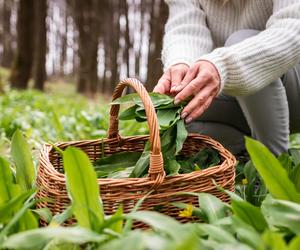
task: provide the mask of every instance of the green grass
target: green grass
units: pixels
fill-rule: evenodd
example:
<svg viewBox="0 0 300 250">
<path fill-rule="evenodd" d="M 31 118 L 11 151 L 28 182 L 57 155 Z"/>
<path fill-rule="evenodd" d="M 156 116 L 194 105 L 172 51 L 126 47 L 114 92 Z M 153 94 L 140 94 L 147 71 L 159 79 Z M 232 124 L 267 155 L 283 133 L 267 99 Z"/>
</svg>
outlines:
<svg viewBox="0 0 300 250">
<path fill-rule="evenodd" d="M 47 82 L 45 87 L 46 91 L 42 92 L 32 89 L 21 91 L 11 90 L 7 88 L 0 96 L 0 155 L 7 155 L 9 150 L 9 142 L 13 133 L 17 128 L 24 132 L 30 143 L 32 149 L 39 149 L 44 142 L 51 142 L 88 139 L 93 139 L 106 137 L 107 133 L 109 118 L 109 98 L 99 95 L 93 99 L 89 99 L 76 93 L 74 84 L 57 81 L 55 82 Z M 147 133 L 147 128 L 144 124 L 140 124 L 130 121 L 120 122 L 120 134 L 127 135 L 143 134 Z M 1 79 L 7 80 L 8 74 L 7 70 L 0 68 L 0 73 Z"/>
</svg>

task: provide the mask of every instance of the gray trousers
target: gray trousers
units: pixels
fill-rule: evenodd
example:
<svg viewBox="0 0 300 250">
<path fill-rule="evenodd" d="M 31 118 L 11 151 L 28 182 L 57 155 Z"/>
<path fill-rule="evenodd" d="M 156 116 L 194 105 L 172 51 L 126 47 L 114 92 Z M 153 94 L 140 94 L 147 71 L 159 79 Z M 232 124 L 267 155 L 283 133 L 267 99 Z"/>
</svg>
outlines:
<svg viewBox="0 0 300 250">
<path fill-rule="evenodd" d="M 292 133 L 300 132 L 300 64 L 294 67 L 281 77 L 253 95 L 232 97 L 221 93 L 214 101 L 208 109 L 199 119 L 188 126 L 189 131 L 208 135 L 222 143 L 226 147 L 235 154 L 244 150 L 244 135 L 251 136 L 265 144 L 276 156 L 287 151 L 288 147 L 289 134 Z M 225 46 L 230 46 L 259 33 L 259 31 L 253 30 L 241 30 L 232 34 L 225 43 Z"/>
</svg>

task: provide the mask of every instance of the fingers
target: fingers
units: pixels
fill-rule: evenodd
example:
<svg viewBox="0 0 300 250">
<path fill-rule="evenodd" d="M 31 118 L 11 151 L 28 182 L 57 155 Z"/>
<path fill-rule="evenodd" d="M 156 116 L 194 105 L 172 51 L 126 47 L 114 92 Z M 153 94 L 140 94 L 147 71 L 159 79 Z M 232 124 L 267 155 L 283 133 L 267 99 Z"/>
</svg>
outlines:
<svg viewBox="0 0 300 250">
<path fill-rule="evenodd" d="M 188 116 L 185 120 L 185 121 L 187 124 L 191 122 L 203 114 L 205 110 L 209 107 L 212 102 L 214 98 L 214 96 L 210 95 L 204 102 L 202 105 L 194 109 L 193 110 Z"/>
<path fill-rule="evenodd" d="M 162 76 L 159 80 L 157 84 L 153 90 L 153 92 L 159 93 L 162 94 L 168 94 L 170 93 L 171 81 L 170 70 L 167 70 Z"/>
<path fill-rule="evenodd" d="M 181 82 L 181 84 L 176 86 L 172 87 L 171 91 L 173 94 L 177 94 L 183 89 L 196 77 L 199 72 L 199 68 L 198 65 L 193 65 L 188 71 L 185 76 Z"/>
<path fill-rule="evenodd" d="M 198 76 L 193 80 L 181 91 L 175 96 L 175 100 L 174 101 L 175 105 L 185 100 L 189 97 L 194 95 L 197 94 L 204 85 L 206 81 L 203 81 L 202 76 Z"/>
<path fill-rule="evenodd" d="M 171 88 L 170 92 L 173 93 L 175 88 L 180 85 L 182 81 L 185 76 L 187 71 L 186 69 L 181 67 L 182 68 L 175 68 L 171 69 Z"/>
<path fill-rule="evenodd" d="M 206 101 L 211 94 L 210 90 L 207 86 L 206 88 L 204 88 L 194 97 L 182 111 L 181 113 L 181 117 L 184 119 L 188 117 L 194 110 L 200 108 Z"/>
</svg>

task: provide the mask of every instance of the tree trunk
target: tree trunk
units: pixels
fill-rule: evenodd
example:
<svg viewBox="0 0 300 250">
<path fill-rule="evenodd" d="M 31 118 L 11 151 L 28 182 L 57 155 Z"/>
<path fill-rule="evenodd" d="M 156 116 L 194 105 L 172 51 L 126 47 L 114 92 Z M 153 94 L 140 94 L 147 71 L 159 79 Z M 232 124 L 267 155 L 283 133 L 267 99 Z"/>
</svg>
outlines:
<svg viewBox="0 0 300 250">
<path fill-rule="evenodd" d="M 33 56 L 34 26 L 33 20 L 34 12 L 34 0 L 20 0 L 19 4 L 17 26 L 17 52 L 15 57 L 11 74 L 10 80 L 12 87 L 21 89 L 25 89 L 28 85 L 28 81 L 30 77 L 33 60 Z"/>
<path fill-rule="evenodd" d="M 33 79 L 34 77 L 34 86 L 35 88 L 40 90 L 44 90 L 44 84 L 46 77 L 46 71 L 45 67 L 46 57 L 46 49 L 47 45 L 46 32 L 47 32 L 46 27 L 47 5 L 47 0 L 37 0 L 39 1 L 35 1 L 35 43 L 34 72 Z"/>
<path fill-rule="evenodd" d="M 2 24 L 3 36 L 2 34 L 3 51 L 1 65 L 8 68 L 11 67 L 11 66 L 13 59 L 12 41 L 11 24 L 11 11 L 13 3 L 13 1 L 11 0 L 5 0 L 3 4 L 2 15 Z"/>
<path fill-rule="evenodd" d="M 125 45 L 123 53 L 123 58 L 125 62 L 126 68 L 126 76 L 129 77 L 130 75 L 130 59 L 129 61 L 130 54 L 130 50 L 132 46 L 131 43 L 129 25 L 129 19 L 128 14 L 129 16 L 128 9 L 128 4 L 127 0 L 123 0 L 121 1 L 120 2 L 121 6 L 120 6 L 122 13 L 124 16 L 126 21 L 124 33 L 123 33 L 125 41 Z"/>
<path fill-rule="evenodd" d="M 164 26 L 167 20 L 168 16 L 168 9 L 166 5 L 163 0 L 159 0 L 159 8 L 156 12 L 155 5 L 156 1 L 153 0 L 153 10 L 150 22 L 150 40 L 149 44 L 148 63 L 147 82 L 146 80 L 148 90 L 151 91 L 156 84 L 163 72 L 162 69 L 162 64 L 160 59 L 161 55 Z"/>
<path fill-rule="evenodd" d="M 99 39 L 101 18 L 98 14 L 100 1 L 94 0 L 88 0 L 84 1 L 78 0 L 72 0 L 72 5 L 74 18 L 79 34 L 78 44 L 79 64 L 79 72 L 77 88 L 78 92 L 86 94 L 91 95 L 95 94 L 97 87 L 97 82 L 98 78 L 97 73 L 97 63 L 98 41 Z"/>
<path fill-rule="evenodd" d="M 119 80 L 119 76 L 118 57 L 119 46 L 120 32 L 120 25 L 119 21 L 120 15 L 120 7 L 119 0 L 116 0 L 114 6 L 115 6 L 114 11 L 112 27 L 113 32 L 112 47 L 112 51 L 111 49 L 112 54 L 111 59 L 111 79 L 110 83 L 111 87 L 111 93 L 112 93 Z"/>
</svg>

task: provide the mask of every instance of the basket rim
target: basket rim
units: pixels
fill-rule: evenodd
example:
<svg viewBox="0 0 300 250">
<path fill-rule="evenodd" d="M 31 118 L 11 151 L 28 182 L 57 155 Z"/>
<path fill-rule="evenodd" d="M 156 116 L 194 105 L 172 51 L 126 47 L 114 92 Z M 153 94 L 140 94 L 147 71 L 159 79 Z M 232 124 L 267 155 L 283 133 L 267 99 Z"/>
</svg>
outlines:
<svg viewBox="0 0 300 250">
<path fill-rule="evenodd" d="M 224 158 L 221 164 L 204 169 L 191 172 L 192 173 L 179 174 L 172 176 L 166 176 L 163 182 L 166 183 L 179 181 L 183 179 L 191 179 L 202 177 L 207 177 L 224 171 L 230 168 L 235 168 L 236 164 L 236 159 L 233 154 L 229 151 L 221 144 L 208 136 L 195 133 L 189 133 L 187 138 L 191 137 L 199 139 L 202 139 L 204 143 L 212 147 L 217 150 L 220 155 Z M 53 165 L 50 160 L 49 155 L 50 151 L 54 149 L 53 145 L 66 147 L 75 145 L 79 144 L 100 143 L 103 141 L 107 142 L 112 141 L 117 139 L 115 138 L 110 139 L 108 138 L 103 138 L 101 139 L 96 139 L 73 141 L 62 142 L 58 142 L 54 144 L 45 143 L 40 151 L 39 162 L 39 168 L 44 167 L 42 168 L 46 171 L 50 178 L 52 177 L 59 181 L 65 182 L 66 178 L 65 174 L 58 172 Z M 150 183 L 155 181 L 150 179 L 148 175 L 147 177 L 133 178 L 97 178 L 99 184 L 105 185 L 109 183 L 111 185 L 118 186 L 134 184 L 135 185 L 143 185 L 145 182 Z M 122 139 L 147 139 L 150 135 L 139 135 L 135 136 L 126 136 L 120 138 Z"/>
</svg>

